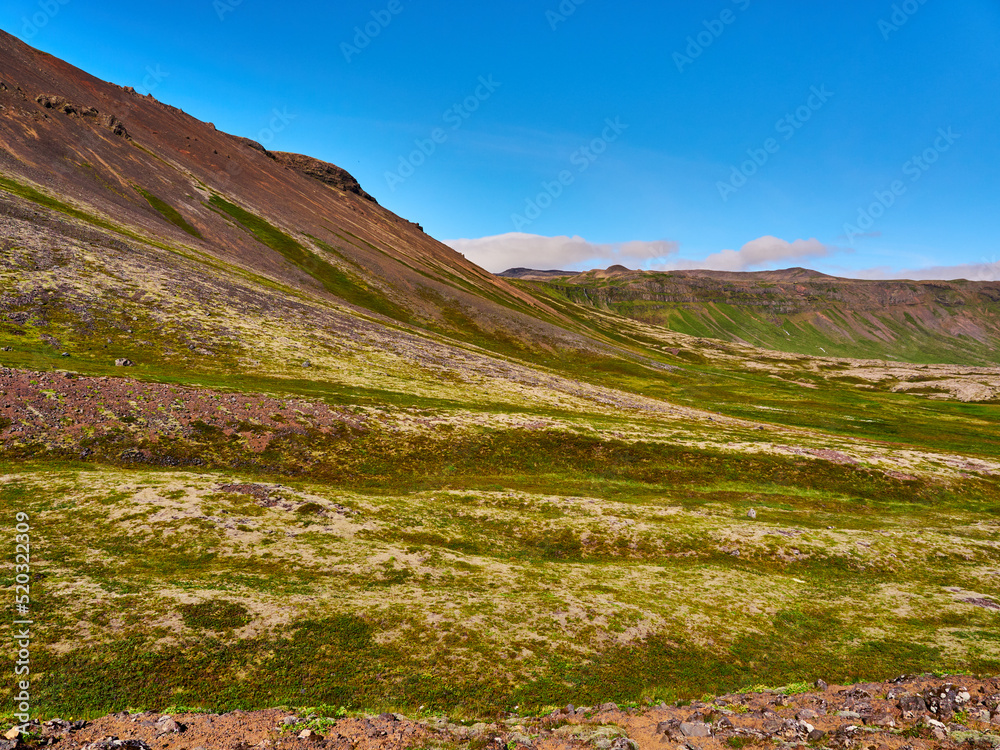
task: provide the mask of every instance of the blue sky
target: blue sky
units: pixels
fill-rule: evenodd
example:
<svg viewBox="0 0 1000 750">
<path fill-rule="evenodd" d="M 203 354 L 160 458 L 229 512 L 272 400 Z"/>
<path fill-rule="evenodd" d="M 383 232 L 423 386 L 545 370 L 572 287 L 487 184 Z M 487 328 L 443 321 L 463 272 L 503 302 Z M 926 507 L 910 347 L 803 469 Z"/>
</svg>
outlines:
<svg viewBox="0 0 1000 750">
<path fill-rule="evenodd" d="M 1000 0 L 806 3 L 796 0 L 699 0 L 662 4 L 599 0 L 509 0 L 501 4 L 414 0 L 267 3 L 262 0 L 179 0 L 118 6 L 89 0 L 6 0 L 3 29 L 104 79 L 143 90 L 229 132 L 256 138 L 272 149 L 306 153 L 342 165 L 384 205 L 448 241 L 492 271 L 513 265 L 587 268 L 620 262 L 631 267 L 751 270 L 802 265 L 841 275 L 1000 277 Z"/>
</svg>

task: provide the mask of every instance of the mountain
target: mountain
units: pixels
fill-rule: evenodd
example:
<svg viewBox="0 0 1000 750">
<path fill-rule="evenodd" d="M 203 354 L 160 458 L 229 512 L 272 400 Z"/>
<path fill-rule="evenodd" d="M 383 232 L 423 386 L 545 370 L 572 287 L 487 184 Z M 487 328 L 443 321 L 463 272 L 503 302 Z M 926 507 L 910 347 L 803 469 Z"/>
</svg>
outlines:
<svg viewBox="0 0 1000 750">
<path fill-rule="evenodd" d="M 821 356 L 894 359 L 908 362 L 994 365 L 1000 362 L 1000 282 L 944 281 L 870 281 L 838 278 L 801 268 L 760 272 L 681 271 L 665 272 L 630 271 L 619 266 L 581 273 L 541 272 L 518 268 L 500 275 L 508 278 L 547 283 L 547 289 L 576 303 L 596 307 L 694 336 L 709 337 L 781 351 Z"/>
<path fill-rule="evenodd" d="M 308 156 L 274 152 L 154 99 L 97 79 L 8 35 L 0 35 L 0 506 L 22 545 L 10 593 L 30 627 L 31 718 L 113 716 L 92 730 L 160 732 L 144 712 L 266 710 L 267 732 L 290 713 L 344 718 L 333 746 L 380 733 L 367 714 L 444 712 L 463 722 L 579 704 L 669 702 L 768 685 L 790 689 L 819 677 L 837 684 L 931 671 L 996 672 L 1000 667 L 996 523 L 1000 476 L 1000 368 L 787 353 L 744 343 L 723 329 L 712 338 L 709 311 L 752 311 L 809 316 L 832 305 L 920 303 L 929 346 L 956 351 L 951 319 L 982 327 L 984 358 L 992 328 L 981 285 L 919 284 L 905 292 L 797 271 L 750 277 L 694 273 L 657 276 L 621 268 L 538 281 L 492 276 L 384 207 L 341 167 Z M 666 326 L 614 312 L 630 294 L 685 295 L 681 315 Z M 200 726 L 210 747 L 228 744 L 207 718 Z M 0 697 L 11 707 L 22 686 L 5 682 Z M 384 746 L 401 747 L 423 738 L 390 734 Z M 194 744 L 194 736 L 173 732 L 157 743 Z"/>
<path fill-rule="evenodd" d="M 562 334 L 537 318 L 546 312 L 538 301 L 480 269 L 412 224 L 381 207 L 343 169 L 302 155 L 271 153 L 250 139 L 231 136 L 149 96 L 104 82 L 0 33 L 2 125 L 0 164 L 7 189 L 30 198 L 38 192 L 80 209 L 79 218 L 94 226 L 127 227 L 133 234 L 179 247 L 210 264 L 223 263 L 250 273 L 261 273 L 315 296 L 337 299 L 405 324 L 437 329 L 468 338 L 510 335 L 529 348 L 535 339 Z"/>
</svg>

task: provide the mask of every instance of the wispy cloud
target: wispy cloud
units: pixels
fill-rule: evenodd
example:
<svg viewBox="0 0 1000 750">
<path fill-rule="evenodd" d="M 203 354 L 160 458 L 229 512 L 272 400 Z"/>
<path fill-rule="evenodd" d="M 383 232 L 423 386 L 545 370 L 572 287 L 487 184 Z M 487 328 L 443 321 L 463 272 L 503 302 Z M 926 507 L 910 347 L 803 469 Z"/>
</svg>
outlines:
<svg viewBox="0 0 1000 750">
<path fill-rule="evenodd" d="M 523 233 L 509 233 L 501 235 L 476 239 L 445 240 L 447 244 L 480 266 L 492 272 L 500 272 L 511 268 L 526 267 L 541 270 L 560 269 L 587 266 L 594 267 L 618 264 L 629 266 L 647 266 L 652 262 L 658 262 L 677 253 L 679 244 L 670 240 L 650 241 L 633 241 L 615 244 L 592 243 L 579 236 L 570 237 L 566 236 L 549 237 Z"/>
<path fill-rule="evenodd" d="M 963 279 L 971 281 L 1000 281 L 1000 260 L 971 264 L 963 264 L 948 266 L 931 266 L 923 268 L 895 270 L 889 267 L 879 267 L 857 270 L 847 271 L 840 274 L 851 278 L 885 280 L 890 279 L 929 280 L 956 280 Z"/>
<path fill-rule="evenodd" d="M 523 233 L 511 233 L 476 239 L 447 240 L 446 243 L 479 265 L 493 272 L 519 267 L 547 270 L 552 269 L 581 270 L 615 264 L 652 270 L 703 269 L 733 271 L 749 270 L 765 265 L 808 258 L 827 257 L 840 249 L 822 243 L 815 239 L 788 241 L 772 236 L 762 237 L 747 243 L 738 250 L 725 249 L 701 259 L 679 257 L 680 244 L 670 240 L 648 241 L 633 241 L 611 244 L 592 243 L 579 236 L 548 237 Z"/>
<path fill-rule="evenodd" d="M 684 267 L 692 269 L 697 268 L 712 270 L 735 271 L 750 270 L 761 266 L 810 258 L 828 257 L 839 249 L 822 243 L 815 239 L 788 241 L 772 236 L 764 236 L 747 243 L 738 251 L 727 249 L 708 256 L 702 260 L 684 261 L 687 265 L 670 264 L 675 270 Z"/>
</svg>

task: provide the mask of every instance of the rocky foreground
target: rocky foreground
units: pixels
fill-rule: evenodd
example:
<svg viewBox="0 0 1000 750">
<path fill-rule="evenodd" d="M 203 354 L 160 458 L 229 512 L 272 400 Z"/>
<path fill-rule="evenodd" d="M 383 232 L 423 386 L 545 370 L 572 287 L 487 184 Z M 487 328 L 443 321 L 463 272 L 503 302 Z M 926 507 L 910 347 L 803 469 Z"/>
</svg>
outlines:
<svg viewBox="0 0 1000 750">
<path fill-rule="evenodd" d="M 867 683 L 844 687 L 817 682 L 813 692 L 790 695 L 779 691 L 725 695 L 712 701 L 625 710 L 610 702 L 594 707 L 566 707 L 540 717 L 500 716 L 493 722 L 466 726 L 450 722 L 447 717 L 413 720 L 398 714 L 336 719 L 295 715 L 280 709 L 220 714 L 115 714 L 90 722 L 69 722 L 58 719 L 30 725 L 27 735 L 12 730 L 0 744 L 2 750 L 43 746 L 89 750 L 223 750 L 323 748 L 342 750 L 399 750 L 424 747 L 472 747 L 493 750 L 593 748 L 597 750 L 641 750 L 645 748 L 703 750 L 759 746 L 793 748 L 806 746 L 874 750 L 933 748 L 1000 748 L 1000 677 L 986 680 L 905 676 L 887 683 Z"/>
</svg>

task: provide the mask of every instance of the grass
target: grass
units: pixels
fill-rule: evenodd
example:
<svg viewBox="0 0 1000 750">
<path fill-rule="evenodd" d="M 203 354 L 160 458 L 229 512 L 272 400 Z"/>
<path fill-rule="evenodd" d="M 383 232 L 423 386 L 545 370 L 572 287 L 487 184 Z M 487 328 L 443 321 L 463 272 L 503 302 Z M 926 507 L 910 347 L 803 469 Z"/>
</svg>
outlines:
<svg viewBox="0 0 1000 750">
<path fill-rule="evenodd" d="M 208 204 L 235 219 L 261 243 L 280 253 L 284 258 L 314 278 L 330 293 L 352 304 L 403 322 L 411 322 L 412 315 L 363 281 L 360 276 L 352 275 L 323 259 L 306 248 L 299 242 L 264 219 L 232 203 L 217 195 L 213 195 Z M 324 249 L 334 255 L 338 255 L 332 247 L 324 245 Z"/>
<path fill-rule="evenodd" d="M 826 283 L 809 284 L 801 302 L 785 309 L 782 289 L 768 290 L 767 285 L 757 281 L 752 289 L 720 282 L 704 287 L 688 287 L 665 275 L 647 274 L 641 280 L 643 288 L 637 290 L 621 279 L 595 280 L 586 283 L 542 282 L 515 282 L 520 286 L 586 306 L 593 306 L 596 299 L 606 309 L 636 320 L 661 326 L 686 335 L 734 341 L 741 340 L 758 347 L 814 356 L 827 356 L 882 360 L 890 355 L 908 362 L 995 365 L 997 361 L 995 347 L 1000 307 L 984 296 L 962 299 L 949 291 L 950 299 L 941 296 L 938 301 L 945 305 L 968 305 L 981 322 L 994 333 L 985 341 L 929 330 L 906 311 L 884 310 L 860 313 L 841 301 L 837 289 Z M 857 292 L 864 296 L 864 282 L 852 282 Z M 678 296 L 685 298 L 684 302 L 662 301 Z M 893 340 L 887 341 L 884 332 L 888 331 Z"/>
<path fill-rule="evenodd" d="M 891 377 L 870 390 L 835 365 L 696 339 L 575 304 L 559 289 L 524 286 L 557 312 L 537 321 L 563 320 L 583 337 L 579 345 L 514 328 L 493 334 L 469 308 L 428 286 L 421 299 L 442 311 L 444 323 L 420 322 L 338 247 L 279 227 L 217 194 L 208 205 L 357 310 L 339 313 L 323 298 L 214 266 L 136 255 L 131 265 L 85 267 L 64 257 L 49 277 L 73 292 L 10 305 L 0 327 L 4 366 L 122 377 L 114 358 L 134 359 L 129 398 L 104 405 L 100 423 L 75 436 L 68 412 L 35 442 L 9 439 L 0 455 L 0 509 L 32 514 L 35 640 L 33 697 L 39 715 L 92 716 L 134 707 L 215 709 L 332 705 L 349 712 L 420 708 L 472 719 L 573 703 L 676 701 L 768 684 L 793 693 L 819 677 L 832 682 L 893 677 L 901 671 L 1000 671 L 1000 632 L 991 613 L 961 599 L 1000 596 L 1000 555 L 994 543 L 1000 519 L 1000 480 L 962 462 L 997 456 L 998 405 L 936 401 L 890 392 Z M 151 434 L 144 417 L 145 382 L 199 388 L 212 406 L 179 430 Z M 103 221 L 8 180 L 3 188 L 92 224 Z M 320 429 L 302 400 L 345 407 L 333 427 Z M 718 306 L 711 325 L 730 337 L 751 323 Z M 220 487 L 250 482 L 273 487 L 268 504 Z M 269 426 L 250 416 L 254 396 L 282 417 Z M 180 229 L 183 216 L 142 190 L 152 207 Z M 193 403 L 178 388 L 163 410 L 184 415 Z M 815 459 L 816 448 L 845 452 L 857 465 Z M 60 379 L 51 379 L 45 404 L 61 404 Z M 791 319 L 783 322 L 814 343 L 820 334 Z M 476 287 L 447 272 L 445 282 L 472 294 Z M 0 431 L 29 416 L 2 416 Z"/>
<path fill-rule="evenodd" d="M 148 203 L 170 223 L 194 237 L 198 239 L 202 239 L 201 233 L 189 223 L 184 218 L 179 212 L 167 203 L 150 192 L 140 187 L 135 186 L 135 190 L 146 199 Z"/>
<path fill-rule="evenodd" d="M 410 446 L 387 456 L 388 443 L 354 441 L 353 481 L 279 480 L 293 510 L 260 507 L 251 498 L 216 491 L 237 476 L 47 464 L 3 466 L 0 506 L 31 513 L 42 582 L 38 588 L 37 705 L 43 714 L 91 715 L 137 705 L 157 709 L 172 704 L 218 709 L 328 704 L 352 710 L 423 706 L 481 717 L 519 704 L 524 711 L 573 702 L 676 700 L 766 683 L 792 691 L 817 677 L 842 682 L 938 669 L 984 672 L 1000 669 L 1000 639 L 988 612 L 961 604 L 942 591 L 948 585 L 996 596 L 1000 588 L 979 575 L 982 567 L 1000 566 L 1000 558 L 978 525 L 992 514 L 997 490 L 909 488 L 876 478 L 856 482 L 855 469 L 793 459 L 730 458 L 649 446 L 627 448 L 567 435 L 508 435 Z M 747 501 L 760 511 L 756 525 L 731 509 Z M 926 532 L 920 548 L 909 543 L 914 527 Z M 328 514 L 334 505 L 350 508 L 354 515 Z M 725 552 L 735 543 L 743 553 L 738 559 Z M 806 530 L 786 539 L 775 531 Z M 547 466 L 528 470 L 543 455 Z M 806 554 L 792 560 L 793 545 Z"/>
</svg>

